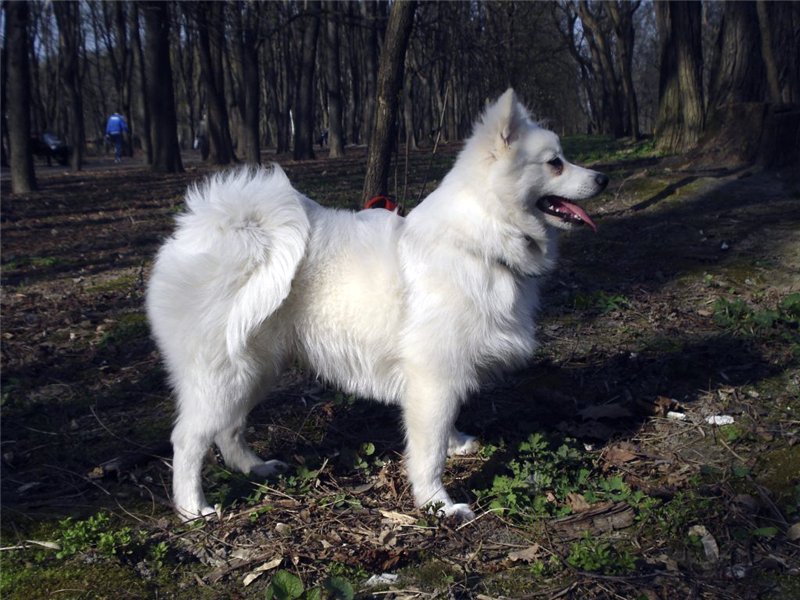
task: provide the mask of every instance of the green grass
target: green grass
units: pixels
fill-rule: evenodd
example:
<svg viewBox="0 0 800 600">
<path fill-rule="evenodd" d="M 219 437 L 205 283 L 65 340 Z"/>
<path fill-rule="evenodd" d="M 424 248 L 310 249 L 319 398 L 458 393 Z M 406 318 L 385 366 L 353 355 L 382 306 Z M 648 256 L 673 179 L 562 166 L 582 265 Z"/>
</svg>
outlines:
<svg viewBox="0 0 800 600">
<path fill-rule="evenodd" d="M 579 449 L 574 440 L 566 439 L 560 442 L 535 433 L 519 445 L 504 464 L 503 472 L 495 475 L 489 488 L 474 490 L 482 503 L 488 503 L 490 510 L 501 513 L 520 522 L 533 521 L 545 517 L 564 516 L 572 513 L 571 496 L 577 494 L 590 504 L 605 501 L 624 501 L 636 508 L 645 507 L 647 498 L 640 492 L 634 491 L 617 475 L 604 476 L 599 473 L 591 457 Z"/>
<path fill-rule="evenodd" d="M 575 135 L 565 137 L 562 141 L 562 145 L 567 158 L 571 161 L 579 163 L 606 162 L 623 162 L 627 160 L 634 160 L 659 156 L 655 148 L 654 139 L 645 139 L 634 142 L 630 140 L 618 140 L 610 136 L 590 135 Z"/>
<path fill-rule="evenodd" d="M 587 532 L 581 539 L 571 544 L 566 561 L 569 565 L 579 570 L 600 573 L 606 575 L 623 575 L 633 572 L 636 568 L 634 555 L 627 549 L 617 544 L 612 545 L 610 541 L 603 540 L 595 538 Z"/>
<path fill-rule="evenodd" d="M 56 590 L 69 591 L 68 598 L 143 598 L 152 596 L 152 586 L 157 586 L 161 591 L 175 584 L 172 574 L 175 565 L 170 545 L 147 530 L 132 527 L 109 513 L 101 511 L 86 518 L 66 518 L 55 522 L 47 521 L 38 523 L 33 530 L 23 533 L 15 532 L 15 537 L 41 540 L 41 544 L 24 543 L 18 544 L 26 547 L 4 552 L 2 573 L 0 577 L 0 597 L 12 599 L 49 598 Z M 136 565 L 149 571 L 150 577 L 146 581 L 134 570 Z M 9 545 L 8 535 L 4 534 L 3 545 Z"/>
<path fill-rule="evenodd" d="M 722 328 L 739 335 L 752 337 L 756 336 L 779 339 L 788 344 L 794 357 L 800 357 L 800 293 L 795 292 L 785 296 L 772 307 L 755 307 L 740 297 L 731 299 L 722 297 L 717 299 L 713 306 L 713 318 L 715 323 Z"/>
<path fill-rule="evenodd" d="M 138 340 L 149 336 L 149 328 L 145 314 L 137 312 L 131 313 L 121 314 L 117 320 L 113 325 L 102 337 L 99 342 L 99 346 L 101 349 L 106 347 L 123 345 L 134 340 Z"/>
</svg>

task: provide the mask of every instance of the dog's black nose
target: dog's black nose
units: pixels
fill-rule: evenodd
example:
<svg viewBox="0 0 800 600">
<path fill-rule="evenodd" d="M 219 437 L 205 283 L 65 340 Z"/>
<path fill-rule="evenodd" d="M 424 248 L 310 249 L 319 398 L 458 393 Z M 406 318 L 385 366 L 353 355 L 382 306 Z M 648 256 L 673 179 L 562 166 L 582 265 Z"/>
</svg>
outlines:
<svg viewBox="0 0 800 600">
<path fill-rule="evenodd" d="M 599 186 L 601 190 L 605 189 L 609 181 L 609 179 L 607 175 L 599 173 L 595 177 L 595 183 Z"/>
</svg>

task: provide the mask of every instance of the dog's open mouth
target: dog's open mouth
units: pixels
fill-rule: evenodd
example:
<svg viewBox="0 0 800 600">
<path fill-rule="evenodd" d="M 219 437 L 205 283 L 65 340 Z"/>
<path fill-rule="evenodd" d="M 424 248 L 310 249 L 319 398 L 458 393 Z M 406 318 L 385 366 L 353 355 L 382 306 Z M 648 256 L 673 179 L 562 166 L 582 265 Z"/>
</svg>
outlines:
<svg viewBox="0 0 800 600">
<path fill-rule="evenodd" d="M 569 201 L 562 197 L 554 196 L 544 196 L 538 200 L 536 204 L 539 209 L 545 213 L 556 217 L 567 223 L 584 223 L 590 227 L 596 232 L 598 228 L 585 211 L 578 205 Z"/>
</svg>

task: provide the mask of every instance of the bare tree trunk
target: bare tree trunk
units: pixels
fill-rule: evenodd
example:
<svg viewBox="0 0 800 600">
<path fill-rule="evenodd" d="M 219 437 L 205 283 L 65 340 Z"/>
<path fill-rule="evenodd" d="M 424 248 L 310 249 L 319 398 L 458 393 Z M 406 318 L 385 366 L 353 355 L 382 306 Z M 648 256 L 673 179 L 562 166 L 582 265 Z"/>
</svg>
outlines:
<svg viewBox="0 0 800 600">
<path fill-rule="evenodd" d="M 769 92 L 771 102 L 778 104 L 782 102 L 777 63 L 773 50 L 772 41 L 771 25 L 769 22 L 768 10 L 765 0 L 757 0 L 756 4 L 758 19 L 759 29 L 761 37 L 761 51 L 765 66 Z"/>
<path fill-rule="evenodd" d="M 208 107 L 208 131 L 210 146 L 210 159 L 213 163 L 222 165 L 228 164 L 234 159 L 225 94 L 223 63 L 224 42 L 223 38 L 225 5 L 221 2 L 203 2 L 195 6 L 198 28 L 200 66 Z"/>
<path fill-rule="evenodd" d="M 714 110 L 726 104 L 759 101 L 764 100 L 766 87 L 766 77 L 763 60 L 761 60 L 761 46 L 758 25 L 758 19 L 755 2 L 726 2 L 718 40 L 718 58 L 713 70 L 709 94 L 709 109 Z"/>
<path fill-rule="evenodd" d="M 619 2 L 615 0 L 606 4 L 614 26 L 616 40 L 617 54 L 624 99 L 627 106 L 629 135 L 635 139 L 639 139 L 638 105 L 633 80 L 633 53 L 635 37 L 635 32 L 633 24 L 633 15 L 640 5 L 640 0 Z"/>
<path fill-rule="evenodd" d="M 767 4 L 769 20 L 772 25 L 771 33 L 773 53 L 776 63 L 782 102 L 788 104 L 800 104 L 800 52 L 791 51 L 785 52 L 785 48 L 800 48 L 800 5 L 796 2 L 772 2 Z"/>
<path fill-rule="evenodd" d="M 361 86 L 361 73 L 359 57 L 357 49 L 358 45 L 357 36 L 354 34 L 346 37 L 347 54 L 349 69 L 349 77 L 345 78 L 348 83 L 345 121 L 346 125 L 346 130 L 350 143 L 357 144 L 361 142 L 361 123 L 360 118 L 362 97 L 360 92 Z M 357 18 L 356 12 L 358 7 L 353 3 L 347 3 L 347 20 L 351 22 Z"/>
<path fill-rule="evenodd" d="M 150 111 L 148 88 L 150 84 L 148 81 L 146 61 L 145 61 L 140 32 L 139 11 L 139 4 L 136 2 L 132 2 L 129 18 L 131 34 L 134 48 L 139 67 L 141 81 L 140 92 L 140 100 L 142 107 L 142 127 L 137 129 L 142 138 L 146 154 L 147 163 L 152 165 L 154 161 L 153 143 L 152 139 Z"/>
<path fill-rule="evenodd" d="M 408 149 L 417 150 L 418 146 L 415 126 L 414 123 L 414 116 L 412 92 L 413 86 L 413 77 L 406 73 L 402 93 L 403 117 L 405 131 L 405 143 Z"/>
<path fill-rule="evenodd" d="M 795 96 L 792 103 L 791 89 L 800 89 L 800 60 L 797 53 L 800 10 L 796 3 L 761 3 L 749 2 L 726 2 L 718 42 L 719 58 L 715 65 L 711 84 L 706 133 L 701 141 L 699 154 L 707 161 L 732 166 L 757 163 L 769 168 L 800 164 L 800 97 Z M 785 44 L 777 45 L 778 39 Z"/>
<path fill-rule="evenodd" d="M 258 29 L 261 5 L 250 2 L 238 1 L 234 7 L 233 16 L 235 27 L 235 38 L 232 43 L 238 91 L 238 102 L 242 123 L 241 131 L 244 160 L 248 163 L 254 165 L 260 164 L 260 137 L 259 133 L 260 117 L 260 94 L 258 60 Z"/>
<path fill-rule="evenodd" d="M 68 125 L 68 142 L 71 148 L 70 162 L 71 168 L 75 171 L 80 171 L 82 166 L 85 137 L 82 98 L 80 75 L 78 66 L 80 29 L 80 6 L 77 0 L 66 0 L 52 4 L 58 26 L 61 69 L 61 83 L 67 99 Z"/>
<path fill-rule="evenodd" d="M 362 13 L 365 25 L 365 42 L 362 48 L 364 55 L 364 83 L 362 127 L 363 137 L 369 139 L 374 121 L 377 82 L 378 62 L 378 47 L 377 2 L 364 2 L 362 6 Z"/>
<path fill-rule="evenodd" d="M 695 146 L 704 128 L 702 77 L 701 3 L 669 1 L 655 3 L 660 40 L 660 55 L 659 109 L 655 132 L 657 149 L 668 152 L 682 152 Z"/>
<path fill-rule="evenodd" d="M 327 45 L 326 66 L 328 90 L 329 132 L 329 155 L 332 159 L 344 156 L 343 136 L 342 95 L 342 87 L 340 67 L 340 47 L 339 24 L 337 20 L 339 16 L 338 3 L 334 0 L 328 0 L 327 4 L 326 35 Z"/>
<path fill-rule="evenodd" d="M 594 13 L 586 0 L 579 0 L 578 9 L 593 60 L 595 73 L 599 75 L 602 96 L 601 115 L 604 132 L 620 137 L 625 133 L 622 102 L 620 101 L 618 76 L 613 67 L 613 59 L 607 35 L 600 22 L 598 16 Z M 604 4 L 599 4 L 600 10 L 603 10 Z"/>
<path fill-rule="evenodd" d="M 151 120 L 151 132 L 153 147 L 153 155 L 152 170 L 159 172 L 182 172 L 183 168 L 177 136 L 177 124 L 170 57 L 169 29 L 170 23 L 169 4 L 156 0 L 140 3 L 144 13 L 145 29 L 145 69 L 148 79 L 147 98 Z"/>
<path fill-rule="evenodd" d="M 27 29 L 29 12 L 29 4 L 25 2 L 7 2 L 2 5 L 5 10 L 6 22 L 5 38 L 8 61 L 8 87 L 7 92 L 9 104 L 6 108 L 8 115 L 12 193 L 26 193 L 37 189 L 30 145 L 31 126 L 30 119 L 30 74 L 28 58 L 29 42 Z"/>
<path fill-rule="evenodd" d="M 370 139 L 365 180 L 362 196 L 362 204 L 374 196 L 388 193 L 388 181 L 391 151 L 396 137 L 399 92 L 403 79 L 403 70 L 406 51 L 412 28 L 416 3 L 412 0 L 395 0 L 391 8 L 383 49 L 381 53 L 378 80 L 378 92 L 375 123 Z"/>
<path fill-rule="evenodd" d="M 313 143 L 314 123 L 314 75 L 316 60 L 316 51 L 319 29 L 319 5 L 318 1 L 310 0 L 306 11 L 305 24 L 302 41 L 300 75 L 297 88 L 295 108 L 295 128 L 293 156 L 295 160 L 314 159 Z"/>
</svg>

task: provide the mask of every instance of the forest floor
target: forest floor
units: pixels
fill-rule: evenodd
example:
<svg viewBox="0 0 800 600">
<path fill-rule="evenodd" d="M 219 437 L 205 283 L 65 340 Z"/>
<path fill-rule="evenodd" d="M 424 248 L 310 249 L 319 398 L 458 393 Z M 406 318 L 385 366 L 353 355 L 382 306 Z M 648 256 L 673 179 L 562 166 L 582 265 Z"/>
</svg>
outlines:
<svg viewBox="0 0 800 600">
<path fill-rule="evenodd" d="M 744 170 L 698 171 L 678 160 L 657 158 L 650 147 L 580 137 L 565 142 L 568 156 L 605 170 L 613 178 L 605 194 L 586 204 L 600 231 L 580 230 L 563 237 L 561 266 L 547 280 L 539 322 L 541 349 L 529 368 L 490 385 L 465 406 L 459 427 L 483 440 L 480 455 L 450 460 L 445 481 L 458 500 L 473 502 L 479 518 L 465 525 L 436 519 L 415 509 L 402 470 L 403 439 L 396 410 L 342 395 L 299 372 L 290 372 L 268 402 L 253 411 L 248 437 L 260 453 L 289 462 L 289 474 L 265 485 L 231 473 L 211 453 L 204 474 L 208 498 L 222 507 L 220 521 L 182 525 L 169 507 L 171 398 L 143 312 L 143 294 L 154 252 L 170 231 L 187 185 L 208 171 L 195 161 L 182 175 L 153 175 L 141 166 L 96 166 L 80 174 L 41 168 L 39 192 L 11 197 L 6 180 L 2 184 L 2 520 L 0 596 L 7 599 L 66 598 L 422 598 L 731 599 L 800 598 L 800 184 L 778 174 Z M 364 150 L 349 149 L 345 160 L 282 161 L 296 188 L 327 205 L 354 206 L 361 193 Z M 398 179 L 412 206 L 423 185 L 429 192 L 452 163 L 457 147 L 446 145 L 434 156 L 426 150 L 399 157 Z"/>
</svg>

